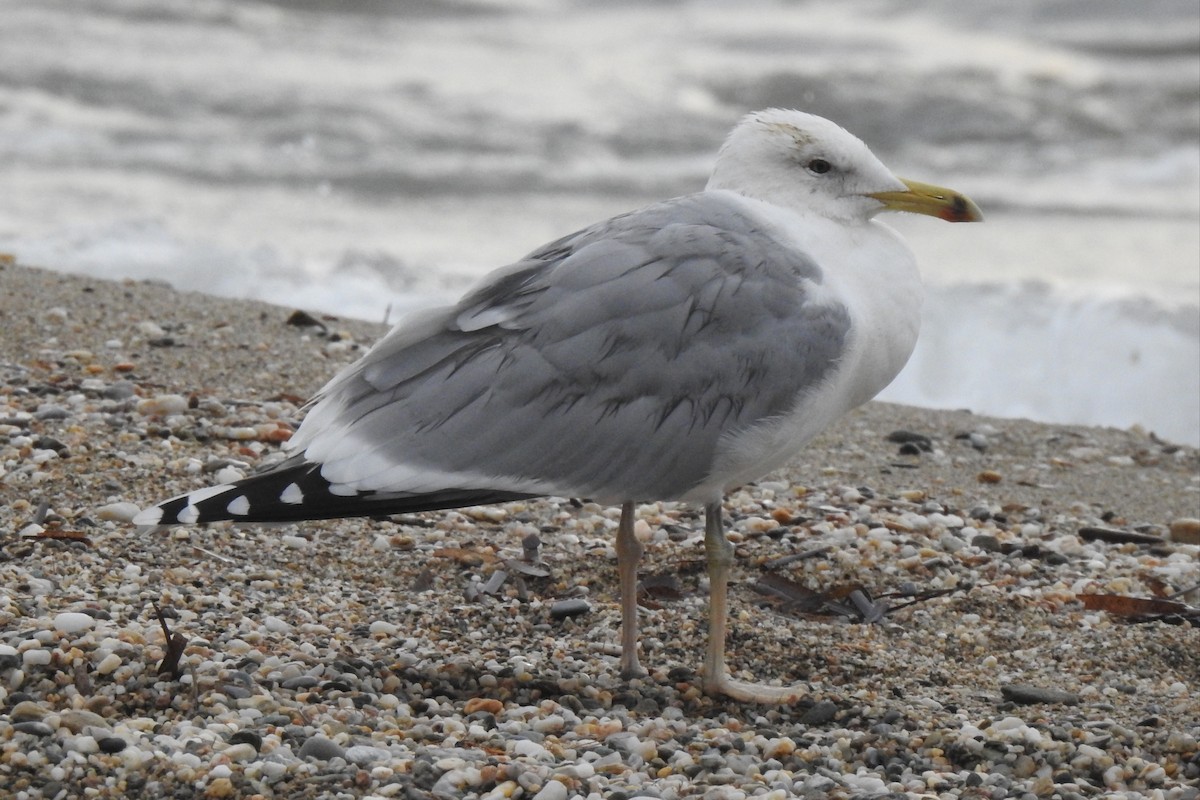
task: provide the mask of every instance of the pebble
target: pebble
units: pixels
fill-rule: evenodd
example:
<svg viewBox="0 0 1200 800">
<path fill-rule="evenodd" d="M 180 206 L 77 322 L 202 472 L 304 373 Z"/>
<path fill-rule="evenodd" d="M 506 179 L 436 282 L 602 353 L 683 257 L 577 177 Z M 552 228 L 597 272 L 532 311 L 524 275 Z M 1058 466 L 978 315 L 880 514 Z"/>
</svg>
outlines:
<svg viewBox="0 0 1200 800">
<path fill-rule="evenodd" d="M 1188 544 L 1196 545 L 1200 544 L 1200 519 L 1192 518 L 1180 518 L 1171 522 L 1169 526 L 1170 537 L 1173 541 Z"/>
<path fill-rule="evenodd" d="M 34 721 L 15 722 L 11 727 L 14 731 L 40 737 L 49 736 L 54 733 L 54 729 L 42 722 Z"/>
<path fill-rule="evenodd" d="M 835 703 L 828 701 L 819 701 L 812 706 L 800 719 L 801 725 L 820 726 L 832 721 L 839 710 Z"/>
<path fill-rule="evenodd" d="M 306 740 L 301 747 L 298 754 L 301 759 L 313 759 L 326 761 L 335 758 L 346 758 L 346 750 L 328 738 L 316 736 Z"/>
<path fill-rule="evenodd" d="M 89 630 L 95 626 L 96 620 L 90 615 L 78 612 L 61 612 L 54 617 L 53 625 L 56 630 L 66 634 L 74 634 Z"/>
<path fill-rule="evenodd" d="M 569 794 L 567 786 L 563 782 L 551 780 L 544 785 L 542 789 L 533 796 L 533 800 L 567 800 Z"/>
<path fill-rule="evenodd" d="M 178 394 L 162 394 L 141 400 L 136 405 L 136 409 L 139 414 L 147 416 L 167 417 L 173 415 L 184 414 L 188 409 L 188 399 Z"/>
<path fill-rule="evenodd" d="M 120 667 L 123 662 L 120 656 L 115 653 L 108 653 L 96 666 L 96 672 L 101 675 L 106 675 L 110 674 Z"/>
<path fill-rule="evenodd" d="M 1080 696 L 1075 693 L 1058 689 L 1015 684 L 1001 686 L 1001 692 L 1005 699 L 1021 704 L 1067 704 L 1074 705 L 1081 702 Z"/>
<path fill-rule="evenodd" d="M 553 619 L 562 619 L 585 614 L 591 612 L 591 604 L 582 599 L 568 599 L 555 602 L 550 609 L 550 614 Z"/>
<path fill-rule="evenodd" d="M 52 655 L 50 651 L 42 649 L 28 649 L 22 655 L 22 661 L 26 667 L 43 666 L 49 665 L 52 659 Z"/>
<path fill-rule="evenodd" d="M 399 631 L 399 627 L 392 623 L 382 620 L 376 620 L 371 623 L 368 629 L 372 635 L 391 636 L 395 636 Z"/>
<path fill-rule="evenodd" d="M 243 762 L 255 759 L 258 755 L 258 751 L 252 744 L 246 743 L 232 744 L 221 752 L 223 756 L 234 762 Z"/>
<path fill-rule="evenodd" d="M 128 746 L 125 738 L 109 736 L 100 738 L 97 742 L 99 750 L 104 753 L 113 754 L 121 752 Z"/>
<path fill-rule="evenodd" d="M 141 510 L 136 504 L 128 502 L 117 502 L 100 506 L 95 509 L 95 515 L 98 520 L 130 523 L 133 519 Z"/>
</svg>

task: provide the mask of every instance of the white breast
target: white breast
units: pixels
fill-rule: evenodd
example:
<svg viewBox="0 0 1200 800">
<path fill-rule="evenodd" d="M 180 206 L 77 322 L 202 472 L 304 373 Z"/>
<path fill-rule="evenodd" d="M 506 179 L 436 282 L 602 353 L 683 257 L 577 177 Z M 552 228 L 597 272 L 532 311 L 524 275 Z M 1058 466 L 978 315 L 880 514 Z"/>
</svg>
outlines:
<svg viewBox="0 0 1200 800">
<path fill-rule="evenodd" d="M 901 238 L 888 226 L 872 221 L 854 227 L 817 218 L 803 218 L 769 205 L 748 200 L 757 215 L 772 219 L 798 243 L 821 267 L 825 276 L 822 285 L 808 287 L 813 302 L 843 304 L 849 312 L 851 328 L 837 369 L 819 385 L 801 394 L 789 415 L 730 436 L 724 443 L 708 482 L 694 490 L 687 499 L 706 502 L 739 485 L 754 480 L 786 463 L 810 440 L 851 409 L 872 398 L 895 378 L 913 351 L 919 329 L 923 289 L 913 255 Z"/>
</svg>

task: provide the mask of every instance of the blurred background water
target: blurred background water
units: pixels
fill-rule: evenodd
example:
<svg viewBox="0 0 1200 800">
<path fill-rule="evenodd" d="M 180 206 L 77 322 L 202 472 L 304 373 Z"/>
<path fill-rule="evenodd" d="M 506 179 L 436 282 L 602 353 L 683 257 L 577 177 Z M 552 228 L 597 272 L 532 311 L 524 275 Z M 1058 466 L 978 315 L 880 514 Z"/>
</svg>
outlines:
<svg viewBox="0 0 1200 800">
<path fill-rule="evenodd" d="M 898 174 L 958 188 L 985 208 L 986 225 L 956 227 L 925 218 L 890 217 L 919 255 L 930 291 L 922 340 L 908 368 L 882 396 L 893 401 L 1052 421 L 1146 427 L 1169 439 L 1200 445 L 1200 10 L 1194 0 L 1011 0 L 1005 3 L 887 0 L 585 2 L 562 0 L 292 0 L 6 0 L 0 12 L 0 248 L 25 263 L 98 276 L 161 279 L 177 287 L 377 320 L 429 303 L 453 300 L 477 277 L 572 229 L 652 201 L 701 189 L 722 137 L 743 113 L 769 105 L 795 107 L 830 117 L 864 139 Z M 145 309 L 145 317 L 169 321 L 170 309 Z"/>
</svg>

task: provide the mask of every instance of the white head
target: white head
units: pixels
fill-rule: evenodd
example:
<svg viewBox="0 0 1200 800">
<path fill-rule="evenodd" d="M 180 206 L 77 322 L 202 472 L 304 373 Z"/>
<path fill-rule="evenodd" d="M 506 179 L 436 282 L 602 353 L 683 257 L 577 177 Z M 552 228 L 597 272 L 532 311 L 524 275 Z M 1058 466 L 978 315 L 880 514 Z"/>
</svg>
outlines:
<svg viewBox="0 0 1200 800">
<path fill-rule="evenodd" d="M 951 221 L 975 221 L 982 216 L 970 200 L 949 190 L 899 179 L 875 157 L 861 140 L 825 118 L 793 110 L 769 109 L 747 115 L 732 131 L 720 151 L 706 189 L 726 189 L 802 213 L 809 212 L 846 222 L 864 222 L 880 211 L 888 209 L 930 214 Z"/>
</svg>

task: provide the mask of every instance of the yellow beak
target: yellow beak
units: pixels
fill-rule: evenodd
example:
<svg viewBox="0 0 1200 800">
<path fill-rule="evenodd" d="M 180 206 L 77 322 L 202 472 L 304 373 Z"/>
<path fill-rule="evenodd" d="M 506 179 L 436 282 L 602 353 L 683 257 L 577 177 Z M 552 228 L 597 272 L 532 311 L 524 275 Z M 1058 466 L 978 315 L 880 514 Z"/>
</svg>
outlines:
<svg viewBox="0 0 1200 800">
<path fill-rule="evenodd" d="M 981 211 L 974 202 L 964 195 L 952 190 L 928 184 L 901 179 L 908 188 L 904 191 L 894 191 L 873 193 L 869 196 L 883 203 L 886 210 L 918 213 L 937 217 L 950 222 L 973 222 L 982 221 L 983 217 Z"/>
</svg>

